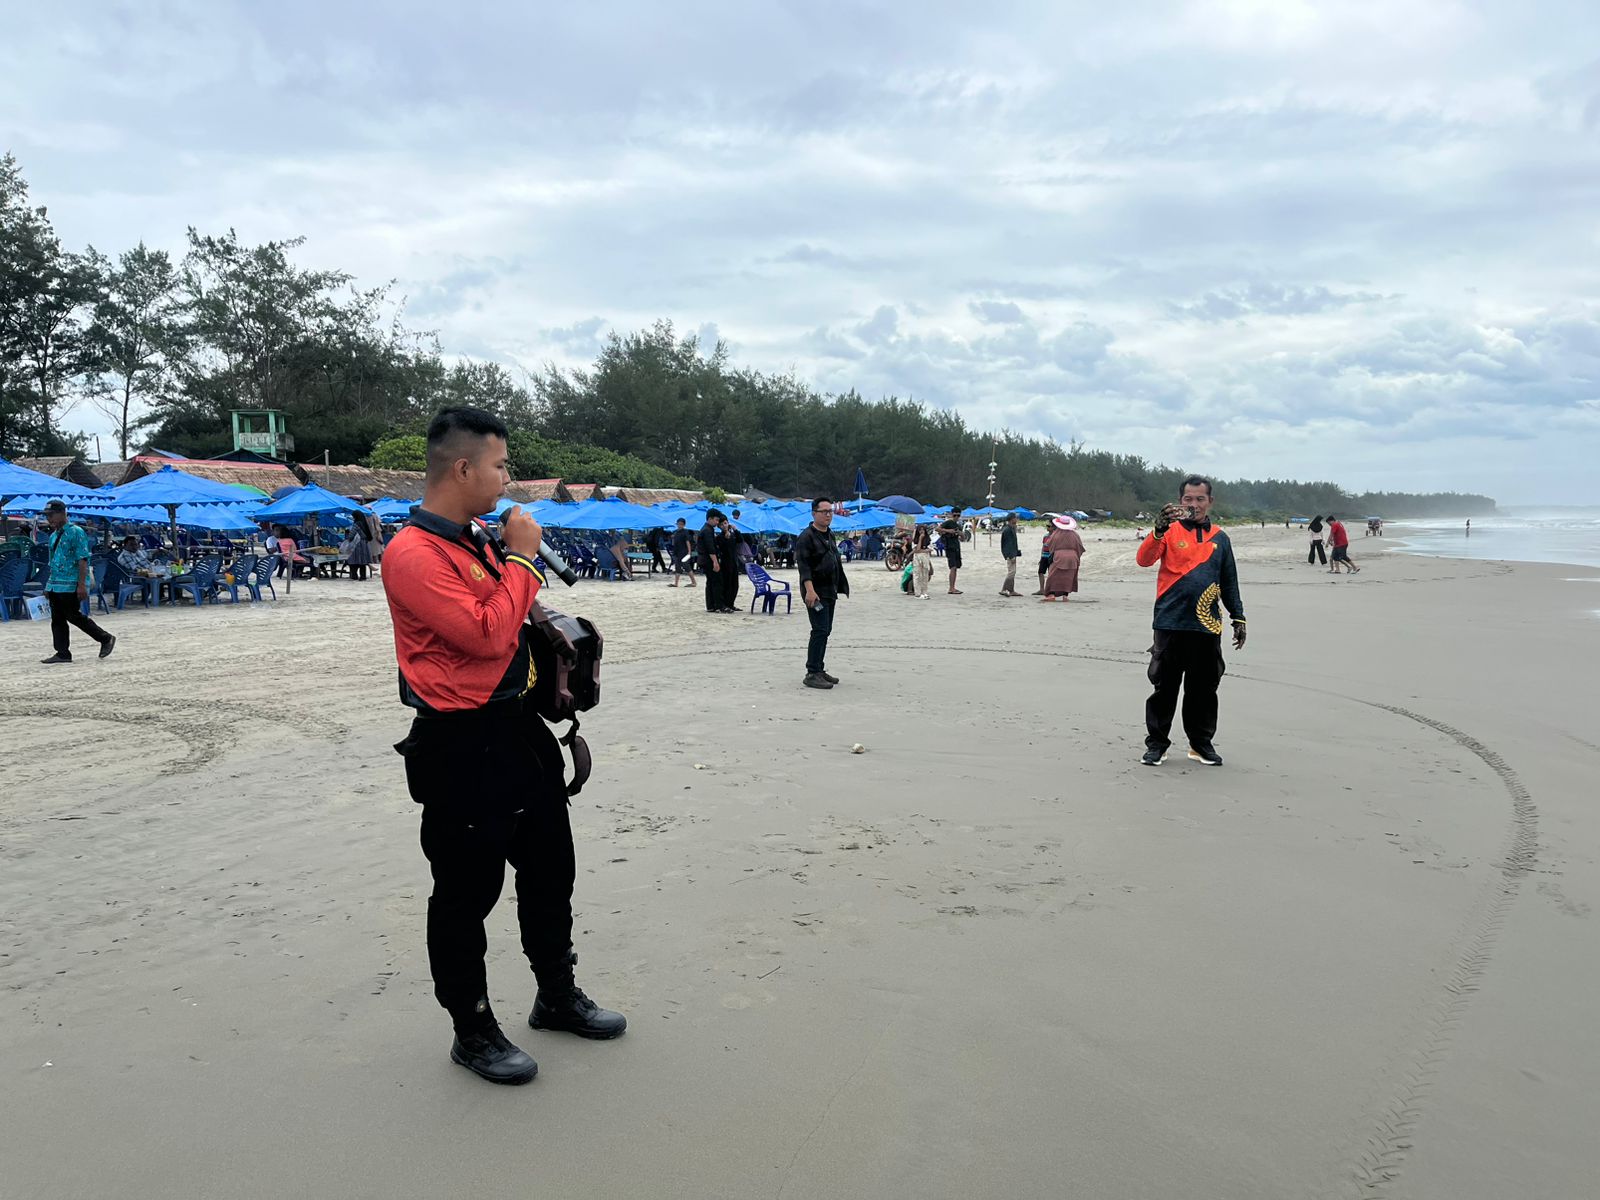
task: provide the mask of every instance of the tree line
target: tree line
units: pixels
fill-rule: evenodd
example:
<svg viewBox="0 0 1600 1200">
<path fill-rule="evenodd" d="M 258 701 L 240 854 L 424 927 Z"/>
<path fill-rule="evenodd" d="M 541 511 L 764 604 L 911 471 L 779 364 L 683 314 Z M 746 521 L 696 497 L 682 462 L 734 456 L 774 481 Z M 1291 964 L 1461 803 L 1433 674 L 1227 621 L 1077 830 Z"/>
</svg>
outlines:
<svg viewBox="0 0 1600 1200">
<path fill-rule="evenodd" d="M 463 403 L 496 412 L 512 428 L 511 461 L 518 478 L 552 477 L 625 486 L 760 489 L 780 495 L 849 494 L 859 467 L 876 496 L 896 492 L 941 503 L 984 504 L 989 462 L 998 462 L 996 504 L 1101 510 L 1132 516 L 1172 497 L 1184 470 L 1078 444 L 970 427 L 959 414 L 901 398 L 822 393 L 796 377 L 737 367 L 723 343 L 708 347 L 662 320 L 646 330 L 608 336 L 592 366 L 568 371 L 552 365 L 518 378 L 499 363 L 446 359 L 433 332 L 409 327 L 390 285 L 362 289 L 344 272 L 307 270 L 293 260 L 302 238 L 248 245 L 235 234 L 189 230 L 181 259 L 141 244 L 115 255 L 63 247 L 43 206 L 34 205 L 16 159 L 0 157 L 0 456 L 82 453 L 86 439 L 68 429 L 69 415 L 85 403 L 109 419 L 120 458 L 144 444 L 199 458 L 232 448 L 230 409 L 271 408 L 288 412 L 298 459 L 416 467 L 427 418 L 440 407 Z M 1331 482 L 1219 480 L 1218 509 L 1231 518 L 1299 514 L 1467 515 L 1492 509 L 1493 500 L 1477 495 L 1348 494 Z"/>
</svg>

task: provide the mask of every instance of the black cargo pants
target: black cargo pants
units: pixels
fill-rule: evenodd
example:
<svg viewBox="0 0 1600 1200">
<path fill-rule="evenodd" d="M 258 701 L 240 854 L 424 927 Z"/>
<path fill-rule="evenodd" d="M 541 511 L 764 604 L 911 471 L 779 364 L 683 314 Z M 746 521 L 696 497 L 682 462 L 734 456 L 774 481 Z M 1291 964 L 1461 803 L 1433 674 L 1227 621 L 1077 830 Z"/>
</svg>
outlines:
<svg viewBox="0 0 1600 1200">
<path fill-rule="evenodd" d="M 1147 747 L 1165 751 L 1170 745 L 1170 733 L 1181 687 L 1183 693 L 1182 724 L 1191 746 L 1208 747 L 1214 738 L 1218 719 L 1217 689 L 1225 672 L 1221 636 L 1199 631 L 1176 631 L 1156 629 L 1154 633 L 1148 677 L 1155 689 L 1146 703 Z"/>
<path fill-rule="evenodd" d="M 417 717 L 407 738 L 396 747 L 404 755 L 409 792 L 422 807 L 421 846 L 431 868 L 434 885 L 427 912 L 427 949 L 436 998 L 455 1018 L 470 1017 L 477 1000 L 487 994 L 485 921 L 501 895 L 507 863 L 513 868 L 522 948 L 536 975 L 558 977 L 570 953 L 575 860 L 560 748 L 548 726 L 529 709 L 513 704 L 507 712 Z"/>
</svg>

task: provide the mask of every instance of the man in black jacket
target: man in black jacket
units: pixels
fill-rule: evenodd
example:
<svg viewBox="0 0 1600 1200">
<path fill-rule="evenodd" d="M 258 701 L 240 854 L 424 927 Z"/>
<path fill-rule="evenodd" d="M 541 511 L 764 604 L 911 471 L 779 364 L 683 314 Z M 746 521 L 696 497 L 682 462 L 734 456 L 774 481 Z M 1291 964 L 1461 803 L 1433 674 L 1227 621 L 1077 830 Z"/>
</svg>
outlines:
<svg viewBox="0 0 1600 1200">
<path fill-rule="evenodd" d="M 725 612 L 737 612 L 737 598 L 740 580 L 743 574 L 743 561 L 739 552 L 744 537 L 731 519 L 726 519 L 721 530 L 723 551 L 722 564 L 724 585 L 722 598 Z M 734 509 L 734 518 L 738 518 L 739 510 Z"/>
<path fill-rule="evenodd" d="M 849 595 L 849 587 L 831 531 L 833 505 L 830 499 L 814 499 L 812 503 L 812 522 L 798 537 L 795 544 L 795 554 L 803 596 L 811 626 L 804 686 L 828 690 L 840 681 L 825 671 L 826 647 L 833 623 L 834 609 L 839 595 Z"/>
<path fill-rule="evenodd" d="M 707 511 L 705 524 L 699 532 L 696 541 L 697 556 L 705 582 L 705 594 L 706 610 L 713 613 L 724 612 L 721 538 L 719 533 L 724 517 L 720 511 L 714 508 Z"/>
<path fill-rule="evenodd" d="M 1013 513 L 1007 515 L 1001 538 L 1001 552 L 1007 568 L 1006 576 L 999 594 L 1003 596 L 1020 597 L 1022 593 L 1017 592 L 1015 586 L 1017 563 L 1021 555 L 1018 537 L 1017 516 Z"/>
</svg>

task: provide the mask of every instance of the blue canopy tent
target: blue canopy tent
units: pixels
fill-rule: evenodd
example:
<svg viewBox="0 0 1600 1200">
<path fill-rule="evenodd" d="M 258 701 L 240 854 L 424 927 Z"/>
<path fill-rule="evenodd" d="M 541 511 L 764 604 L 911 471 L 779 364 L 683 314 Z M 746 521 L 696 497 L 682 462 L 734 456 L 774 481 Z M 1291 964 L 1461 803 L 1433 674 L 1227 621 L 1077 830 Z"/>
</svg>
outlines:
<svg viewBox="0 0 1600 1200">
<path fill-rule="evenodd" d="M 1019 507 L 1011 510 L 1019 519 L 1026 520 L 1031 520 L 1036 519 L 1036 513 L 1031 509 Z"/>
</svg>

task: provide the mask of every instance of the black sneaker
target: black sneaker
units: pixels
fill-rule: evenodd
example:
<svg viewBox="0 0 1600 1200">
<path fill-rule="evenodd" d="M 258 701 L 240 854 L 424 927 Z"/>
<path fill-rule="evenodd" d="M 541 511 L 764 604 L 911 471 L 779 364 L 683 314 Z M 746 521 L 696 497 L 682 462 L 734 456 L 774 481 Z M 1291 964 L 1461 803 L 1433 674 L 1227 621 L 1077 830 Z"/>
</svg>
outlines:
<svg viewBox="0 0 1600 1200">
<path fill-rule="evenodd" d="M 819 673 L 830 685 L 838 685 L 840 680 L 825 671 Z"/>
<path fill-rule="evenodd" d="M 70 664 L 73 661 L 70 655 L 55 654 L 41 661 L 42 665 Z"/>
<path fill-rule="evenodd" d="M 1166 749 L 1152 747 L 1146 749 L 1140 761 L 1142 765 L 1157 766 L 1164 762 L 1166 755 Z"/>
<path fill-rule="evenodd" d="M 628 1025 L 623 1014 L 601 1008 L 586 995 L 581 988 L 573 987 L 559 992 L 538 991 L 529 1019 L 529 1026 L 536 1030 L 566 1031 L 591 1040 L 608 1040 L 622 1035 Z"/>
<path fill-rule="evenodd" d="M 114 635 L 108 635 L 106 641 L 101 645 L 98 656 L 99 658 L 103 659 L 109 656 L 112 652 L 115 646 L 117 640 Z"/>
<path fill-rule="evenodd" d="M 458 1031 L 450 1053 L 452 1061 L 467 1068 L 488 1081 L 499 1084 L 518 1085 L 531 1081 L 537 1074 L 537 1064 L 527 1053 L 507 1040 L 497 1021 L 492 1021 L 466 1032 Z"/>
<path fill-rule="evenodd" d="M 1190 759 L 1206 765 L 1217 766 L 1223 765 L 1223 760 L 1209 743 L 1200 747 L 1190 746 L 1187 756 Z"/>
<path fill-rule="evenodd" d="M 819 673 L 812 673 L 805 676 L 803 683 L 806 687 L 824 690 L 830 690 L 834 685 L 828 681 L 826 677 Z"/>
</svg>

